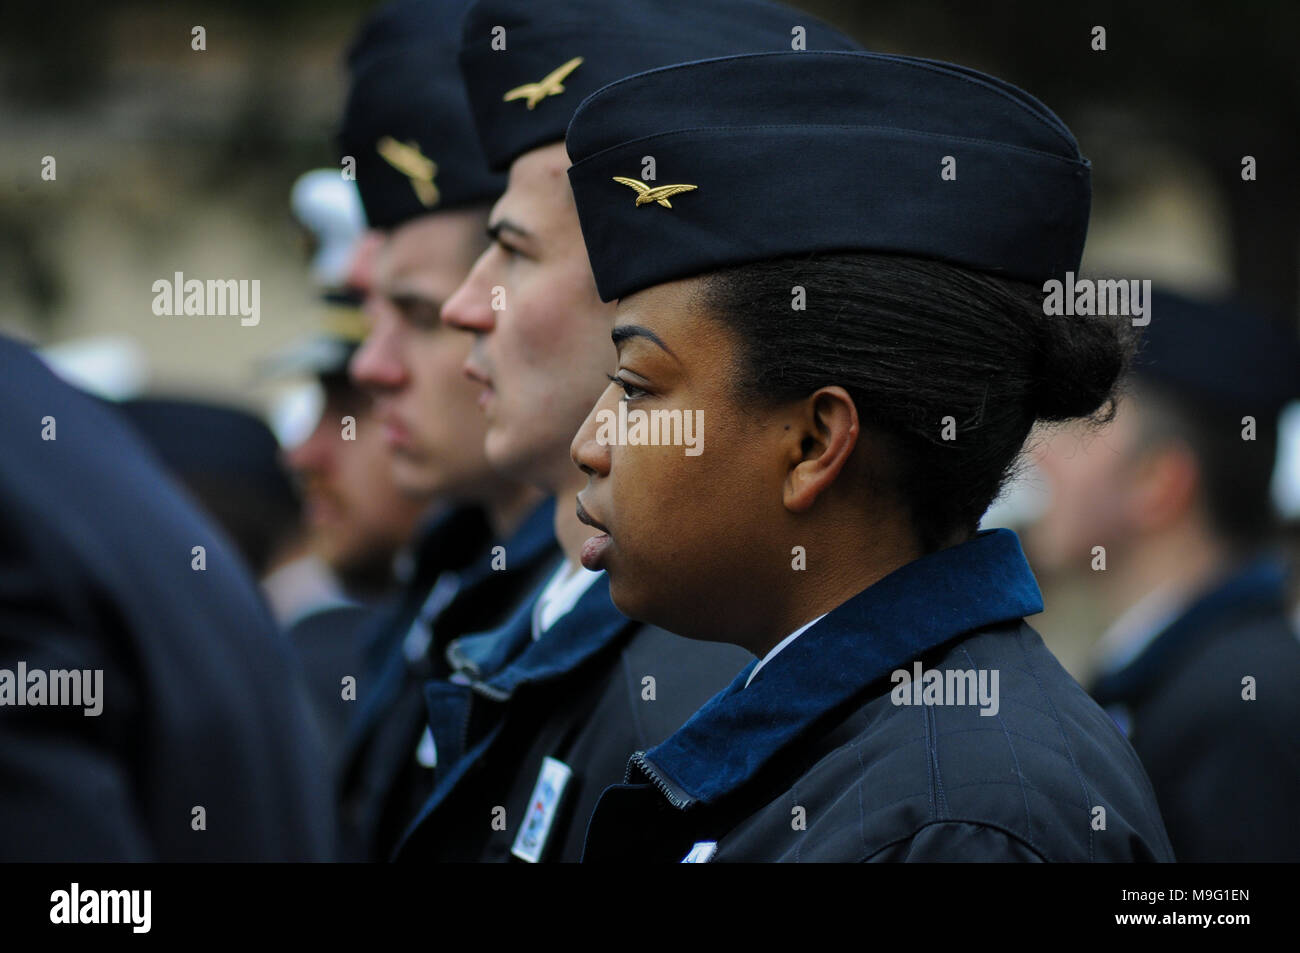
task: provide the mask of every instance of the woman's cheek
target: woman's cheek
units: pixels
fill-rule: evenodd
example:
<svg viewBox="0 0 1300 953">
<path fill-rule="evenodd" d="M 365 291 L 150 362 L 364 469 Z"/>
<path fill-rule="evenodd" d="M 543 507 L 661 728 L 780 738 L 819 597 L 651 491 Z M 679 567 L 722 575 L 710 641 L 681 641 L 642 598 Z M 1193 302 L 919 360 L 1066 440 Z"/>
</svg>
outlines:
<svg viewBox="0 0 1300 953">
<path fill-rule="evenodd" d="M 656 460 L 655 448 L 615 447 L 616 455 L 612 460 L 611 472 L 614 512 L 611 518 L 617 521 L 614 529 L 616 544 L 621 536 L 626 540 L 626 552 L 634 558 L 654 557 L 659 545 L 677 533 L 688 514 L 681 512 L 679 494 L 685 487 L 681 486 L 685 476 L 663 473 L 663 460 Z"/>
</svg>

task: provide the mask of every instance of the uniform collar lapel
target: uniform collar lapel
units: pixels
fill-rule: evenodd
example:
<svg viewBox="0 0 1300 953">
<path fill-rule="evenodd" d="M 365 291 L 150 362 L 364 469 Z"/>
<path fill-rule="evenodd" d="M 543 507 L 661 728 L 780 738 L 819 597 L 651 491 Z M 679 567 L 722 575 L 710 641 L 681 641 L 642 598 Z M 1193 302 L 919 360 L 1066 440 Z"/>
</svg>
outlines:
<svg viewBox="0 0 1300 953">
<path fill-rule="evenodd" d="M 498 670 L 523 649 L 530 631 L 531 608 L 544 583 L 540 583 L 528 598 L 521 600 L 509 618 L 495 629 L 465 635 L 450 642 L 444 650 L 451 669 L 463 671 L 473 679 Z M 506 573 L 522 573 L 535 563 L 549 555 L 554 548 L 554 498 L 549 498 L 538 506 L 503 544 L 507 561 L 505 570 L 492 569 L 495 558 L 491 551 L 487 552 L 466 575 L 462 581 L 458 597 L 471 599 L 478 588 Z"/>
<path fill-rule="evenodd" d="M 538 588 L 531 598 L 522 601 L 515 609 L 507 621 L 494 629 L 462 636 L 449 643 L 446 650 L 446 657 L 453 671 L 471 680 L 479 680 L 501 669 L 526 647 L 531 637 L 531 619 L 533 605 L 539 593 Z"/>
<path fill-rule="evenodd" d="M 504 701 L 523 683 L 543 682 L 571 672 L 617 639 L 626 628 L 634 624 L 617 610 L 610 599 L 608 577 L 601 573 L 570 611 L 560 618 L 536 641 L 531 640 L 531 617 L 538 593 L 517 611 L 509 623 L 496 631 L 457 640 L 457 653 L 475 660 L 477 670 L 485 675 L 473 684 L 478 693 Z"/>
<path fill-rule="evenodd" d="M 888 575 L 831 612 L 769 661 L 747 689 L 745 683 L 752 665 L 692 717 L 677 733 L 636 760 L 638 765 L 680 807 L 715 801 L 749 781 L 767 761 L 800 738 L 817 720 L 853 699 L 860 691 L 936 647 L 962 634 L 1043 611 L 1041 595 L 1015 534 L 1007 529 L 983 531 L 965 543 L 922 557 Z"/>
</svg>

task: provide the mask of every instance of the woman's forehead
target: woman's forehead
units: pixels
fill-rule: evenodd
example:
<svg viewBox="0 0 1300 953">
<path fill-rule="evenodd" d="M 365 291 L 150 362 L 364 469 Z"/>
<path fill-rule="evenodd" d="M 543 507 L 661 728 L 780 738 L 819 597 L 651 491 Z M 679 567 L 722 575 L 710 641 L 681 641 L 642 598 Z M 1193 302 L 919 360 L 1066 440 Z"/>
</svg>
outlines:
<svg viewBox="0 0 1300 953">
<path fill-rule="evenodd" d="M 625 350 L 638 349 L 637 353 L 656 351 L 684 365 L 697 365 L 730 355 L 736 340 L 736 332 L 711 314 L 701 293 L 702 278 L 690 278 L 652 286 L 620 300 L 616 307 L 612 339 Z"/>
</svg>

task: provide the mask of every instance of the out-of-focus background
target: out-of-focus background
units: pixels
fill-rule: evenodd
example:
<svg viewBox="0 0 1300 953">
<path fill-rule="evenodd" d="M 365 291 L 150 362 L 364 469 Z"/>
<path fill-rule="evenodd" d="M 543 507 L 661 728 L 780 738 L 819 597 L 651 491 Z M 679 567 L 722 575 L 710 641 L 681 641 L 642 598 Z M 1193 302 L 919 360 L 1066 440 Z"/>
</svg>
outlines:
<svg viewBox="0 0 1300 953">
<path fill-rule="evenodd" d="M 122 336 L 140 349 L 139 386 L 151 392 L 204 395 L 265 410 L 266 395 L 255 384 L 257 362 L 318 325 L 322 307 L 309 279 L 300 232 L 288 214 L 289 187 L 305 169 L 339 165 L 332 141 L 344 89 L 343 55 L 349 36 L 373 4 L 354 0 L 226 0 L 220 3 L 178 2 L 18 4 L 5 11 L 0 46 L 0 331 L 43 345 L 97 336 Z M 1094 207 L 1084 271 L 1155 281 L 1194 294 L 1234 291 L 1293 328 L 1300 311 L 1300 80 L 1293 47 L 1300 30 L 1300 4 L 1284 0 L 1205 6 L 1178 2 L 1034 4 L 909 0 L 806 0 L 800 6 L 856 34 L 872 49 L 955 61 L 994 73 L 1036 94 L 1065 119 L 1094 163 Z M 260 279 L 260 323 L 243 327 L 238 317 L 155 316 L 153 283 L 177 272 L 188 278 Z M 1087 615 L 1065 591 L 1056 601 L 1073 620 Z M 1254 156 L 1258 177 L 1242 181 L 1243 157 Z M 1068 666 L 1075 660 L 1070 643 L 1053 644 Z M 1105 28 L 1105 51 L 1093 50 L 1096 26 Z M 194 27 L 203 26 L 206 49 L 193 49 Z M 1050 613 L 1040 624 L 1052 641 Z M 53 156 L 54 178 L 41 177 Z"/>
</svg>

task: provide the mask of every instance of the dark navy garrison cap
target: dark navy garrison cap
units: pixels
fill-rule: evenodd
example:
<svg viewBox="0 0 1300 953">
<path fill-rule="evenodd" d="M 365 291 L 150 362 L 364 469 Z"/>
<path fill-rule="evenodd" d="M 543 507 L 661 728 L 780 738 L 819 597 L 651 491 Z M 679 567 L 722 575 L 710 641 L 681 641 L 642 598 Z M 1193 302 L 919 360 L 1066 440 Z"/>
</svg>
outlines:
<svg viewBox="0 0 1300 953">
<path fill-rule="evenodd" d="M 479 0 L 470 7 L 463 24 L 460 62 L 480 138 L 491 168 L 504 171 L 520 154 L 563 139 L 573 112 L 587 95 L 607 84 L 640 71 L 708 57 L 773 50 L 790 50 L 796 40 L 810 50 L 857 50 L 861 45 L 836 29 L 797 9 L 761 0 Z"/>
<path fill-rule="evenodd" d="M 1063 122 L 1035 98 L 1002 81 L 960 66 L 907 57 L 862 53 L 808 51 L 718 58 L 645 72 L 604 87 L 581 104 L 568 131 L 569 174 L 598 289 L 607 301 L 649 286 L 734 265 L 797 254 L 854 250 L 898 253 L 936 259 L 1035 284 L 1079 267 L 1091 204 L 1090 166 Z M 639 180 L 646 156 L 654 157 L 655 181 Z"/>
<path fill-rule="evenodd" d="M 355 157 L 357 182 L 369 225 L 387 230 L 426 213 L 493 202 L 504 188 L 504 179 L 489 172 L 475 133 L 456 60 L 462 19 L 469 0 L 402 0 L 383 6 L 362 26 L 348 54 L 350 86 L 338 142 L 342 155 Z"/>
<path fill-rule="evenodd" d="M 236 408 L 194 400 L 149 397 L 128 400 L 114 406 L 154 450 L 173 474 L 187 483 L 197 480 L 224 482 L 233 488 L 257 494 L 290 510 L 298 505 L 292 485 L 279 460 L 279 446 L 273 433 L 257 416 Z"/>
<path fill-rule="evenodd" d="M 1289 401 L 1300 398 L 1300 344 L 1294 327 L 1256 312 L 1243 302 L 1229 298 L 1196 300 L 1158 288 L 1151 294 L 1149 323 L 1142 331 L 1133 367 L 1135 377 L 1180 400 L 1187 401 L 1208 412 L 1220 410 L 1233 418 L 1244 414 L 1273 419 Z"/>
</svg>

